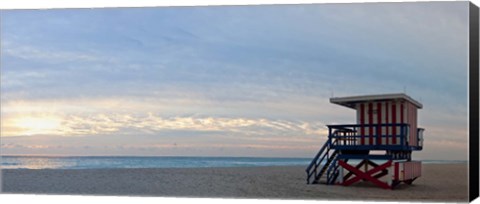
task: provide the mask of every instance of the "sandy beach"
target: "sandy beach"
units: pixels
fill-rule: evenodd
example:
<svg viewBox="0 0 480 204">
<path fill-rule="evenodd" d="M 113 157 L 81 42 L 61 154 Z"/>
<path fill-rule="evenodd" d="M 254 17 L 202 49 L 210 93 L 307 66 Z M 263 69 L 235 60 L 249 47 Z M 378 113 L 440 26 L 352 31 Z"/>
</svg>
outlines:
<svg viewBox="0 0 480 204">
<path fill-rule="evenodd" d="M 97 169 L 75 170 L 40 170 L 12 169 L 2 170 L 2 192 L 7 193 L 38 194 L 105 195 L 158 196 L 167 197 L 195 197 L 250 198 L 337 200 L 355 200 L 404 201 L 408 200 L 421 201 L 466 202 L 468 197 L 467 174 L 467 164 L 423 164 L 423 176 L 410 185 L 402 184 L 394 190 L 385 190 L 368 183 L 361 183 L 347 187 L 335 185 L 329 186 L 320 184 L 306 185 L 304 166 L 274 167 L 205 168 L 161 169 Z"/>
</svg>

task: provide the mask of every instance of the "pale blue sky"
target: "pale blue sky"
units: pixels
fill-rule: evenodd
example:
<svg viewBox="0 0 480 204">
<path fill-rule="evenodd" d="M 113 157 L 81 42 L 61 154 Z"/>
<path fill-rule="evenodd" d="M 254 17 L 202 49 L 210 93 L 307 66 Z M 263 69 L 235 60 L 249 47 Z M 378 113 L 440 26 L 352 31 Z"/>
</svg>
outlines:
<svg viewBox="0 0 480 204">
<path fill-rule="evenodd" d="M 2 154 L 122 155 L 196 155 L 312 157 L 325 140 L 325 124 L 354 122 L 355 112 L 328 102 L 329 97 L 367 94 L 404 92 L 422 102 L 425 108 L 420 111 L 420 126 L 425 127 L 425 150 L 415 155 L 425 159 L 466 159 L 467 135 L 467 117 L 468 2 L 437 2 L 433 3 L 392 3 L 195 7 L 42 10 L 1 11 L 1 58 L 2 148 Z"/>
</svg>

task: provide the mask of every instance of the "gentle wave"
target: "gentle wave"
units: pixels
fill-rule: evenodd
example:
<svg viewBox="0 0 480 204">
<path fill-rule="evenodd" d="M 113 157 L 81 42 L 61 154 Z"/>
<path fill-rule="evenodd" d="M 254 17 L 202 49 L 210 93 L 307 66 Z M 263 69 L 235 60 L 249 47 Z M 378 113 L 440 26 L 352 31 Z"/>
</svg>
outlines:
<svg viewBox="0 0 480 204">
<path fill-rule="evenodd" d="M 187 168 L 210 167 L 237 167 L 260 166 L 284 166 L 309 165 L 310 159 L 306 158 L 267 158 L 233 157 L 61 157 L 21 156 L 3 156 L 1 159 L 1 166 L 5 169 L 90 169 L 113 168 Z"/>
</svg>

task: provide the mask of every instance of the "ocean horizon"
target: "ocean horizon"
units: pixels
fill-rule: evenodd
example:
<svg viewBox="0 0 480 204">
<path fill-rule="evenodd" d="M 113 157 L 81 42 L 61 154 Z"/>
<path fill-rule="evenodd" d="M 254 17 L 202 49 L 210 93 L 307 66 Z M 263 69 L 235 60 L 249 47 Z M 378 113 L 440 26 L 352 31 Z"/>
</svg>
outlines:
<svg viewBox="0 0 480 204">
<path fill-rule="evenodd" d="M 197 168 L 220 167 L 249 167 L 272 166 L 308 166 L 313 158 L 290 158 L 268 157 L 210 157 L 188 156 L 33 156 L 35 155 L 28 156 L 6 155 L 0 157 L 1 164 L 0 168 L 5 169 L 107 169 L 130 168 Z M 441 164 L 456 163 L 465 163 L 468 161 L 456 160 L 420 160 L 424 163 L 437 163 Z"/>
</svg>

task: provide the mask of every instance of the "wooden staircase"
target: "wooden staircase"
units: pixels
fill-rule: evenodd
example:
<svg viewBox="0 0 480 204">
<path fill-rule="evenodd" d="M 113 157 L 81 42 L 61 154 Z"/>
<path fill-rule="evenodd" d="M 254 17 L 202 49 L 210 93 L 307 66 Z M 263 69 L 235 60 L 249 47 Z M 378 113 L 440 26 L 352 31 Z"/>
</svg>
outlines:
<svg viewBox="0 0 480 204">
<path fill-rule="evenodd" d="M 338 165 L 336 159 L 338 154 L 338 150 L 334 150 L 330 148 L 330 144 L 327 140 L 310 164 L 306 169 L 307 177 L 307 184 L 314 184 L 318 183 L 333 184 L 338 175 Z M 325 174 L 326 172 L 326 176 L 324 176 Z"/>
</svg>

